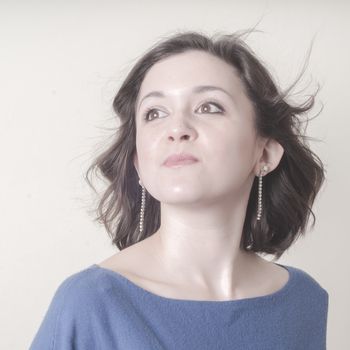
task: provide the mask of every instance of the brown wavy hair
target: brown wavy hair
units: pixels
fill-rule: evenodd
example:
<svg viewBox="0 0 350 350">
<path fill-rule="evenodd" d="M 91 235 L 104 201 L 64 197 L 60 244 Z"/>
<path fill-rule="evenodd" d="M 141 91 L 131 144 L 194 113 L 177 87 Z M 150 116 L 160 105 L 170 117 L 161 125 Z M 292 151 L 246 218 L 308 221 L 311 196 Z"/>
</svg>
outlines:
<svg viewBox="0 0 350 350">
<path fill-rule="evenodd" d="M 308 145 L 307 137 L 301 129 L 302 117 L 313 107 L 319 88 L 302 104 L 287 102 L 289 94 L 305 71 L 306 64 L 297 78 L 286 91 L 281 91 L 262 62 L 247 44 L 243 38 L 255 30 L 249 29 L 228 34 L 216 33 L 210 37 L 198 31 L 181 31 L 161 39 L 140 58 L 129 72 L 113 100 L 113 109 L 120 122 L 119 126 L 113 132 L 113 142 L 94 159 L 84 177 L 97 194 L 91 180 L 93 174 L 101 173 L 108 184 L 94 209 L 95 220 L 104 225 L 114 244 L 121 250 L 142 240 L 153 234 L 160 226 L 160 202 L 154 198 L 146 191 L 146 209 L 144 215 L 143 234 L 139 235 L 139 226 L 141 199 L 141 188 L 138 183 L 139 178 L 133 163 L 133 159 L 136 149 L 136 140 L 135 105 L 141 84 L 147 72 L 154 64 L 167 57 L 190 50 L 200 50 L 220 58 L 235 67 L 255 110 L 255 127 L 260 136 L 274 139 L 282 145 L 284 152 L 279 164 L 273 171 L 264 176 L 264 192 L 262 200 L 263 208 L 261 221 L 257 221 L 258 177 L 255 177 L 250 193 L 240 245 L 241 249 L 267 254 L 274 254 L 274 260 L 278 259 L 300 236 L 305 234 L 310 213 L 313 217 L 313 227 L 315 223 L 315 216 L 311 208 L 325 178 L 323 165 L 321 161 Z"/>
</svg>

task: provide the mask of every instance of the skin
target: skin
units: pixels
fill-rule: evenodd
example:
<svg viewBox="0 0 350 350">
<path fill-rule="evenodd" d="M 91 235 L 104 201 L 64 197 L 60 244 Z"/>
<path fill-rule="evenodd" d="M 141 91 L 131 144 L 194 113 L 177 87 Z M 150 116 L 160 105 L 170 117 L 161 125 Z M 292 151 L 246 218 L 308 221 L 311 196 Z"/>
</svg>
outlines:
<svg viewBox="0 0 350 350">
<path fill-rule="evenodd" d="M 283 155 L 283 147 L 276 140 L 260 138 L 255 131 L 253 106 L 244 91 L 244 87 L 233 67 L 224 61 L 208 53 L 197 51 L 188 51 L 167 58 L 155 64 L 147 73 L 142 83 L 136 105 L 136 151 L 134 164 L 142 184 L 146 189 L 161 205 L 161 225 L 159 230 L 142 242 L 152 250 L 152 260 L 165 277 L 175 283 L 189 288 L 209 291 L 210 295 L 233 299 L 248 294 L 259 282 L 257 273 L 270 263 L 253 253 L 248 253 L 239 249 L 248 200 L 253 181 L 264 165 L 268 166 L 267 172 L 274 171 Z M 177 168 L 167 168 L 161 164 L 168 155 L 182 151 L 191 153 L 198 158 L 199 162 Z M 225 89 L 231 97 L 220 91 L 208 91 L 198 94 L 192 93 L 192 88 L 199 85 L 212 85 Z M 164 92 L 167 97 L 149 97 L 140 102 L 146 94 L 155 90 Z M 150 121 L 144 120 L 146 108 L 155 108 L 148 116 Z M 212 102 L 221 105 L 216 107 Z"/>
</svg>

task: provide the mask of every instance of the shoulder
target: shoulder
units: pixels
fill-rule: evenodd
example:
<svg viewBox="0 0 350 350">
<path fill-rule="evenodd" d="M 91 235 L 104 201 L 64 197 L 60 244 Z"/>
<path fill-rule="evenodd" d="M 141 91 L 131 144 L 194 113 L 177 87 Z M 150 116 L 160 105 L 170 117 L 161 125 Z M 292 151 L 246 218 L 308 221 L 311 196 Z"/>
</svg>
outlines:
<svg viewBox="0 0 350 350">
<path fill-rule="evenodd" d="M 114 291 L 111 293 L 112 284 L 112 280 L 92 265 L 69 275 L 59 284 L 48 307 L 44 317 L 31 344 L 30 350 L 48 349 L 67 350 L 72 349 L 72 342 L 74 338 L 74 349 L 96 349 L 98 346 L 98 334 L 103 332 L 102 327 L 110 312 L 117 316 L 121 303 L 117 301 L 122 300 L 119 286 L 114 286 Z M 94 332 L 90 331 L 94 328 Z"/>
<path fill-rule="evenodd" d="M 59 283 L 50 302 L 45 321 L 48 323 L 51 322 L 59 322 L 66 323 L 75 322 L 80 319 L 84 319 L 83 314 L 85 313 L 84 308 L 88 307 L 90 308 L 98 302 L 98 290 L 96 280 L 98 278 L 94 273 L 93 269 L 89 267 L 69 275 Z"/>
<path fill-rule="evenodd" d="M 301 268 L 293 266 L 288 266 L 289 269 L 296 275 L 298 282 L 299 286 L 302 288 L 308 289 L 312 289 L 313 291 L 322 295 L 328 294 L 327 290 L 323 287 L 319 281 L 312 274 Z"/>
<path fill-rule="evenodd" d="M 86 302 L 92 303 L 97 303 L 101 301 L 104 294 L 108 293 L 111 288 L 113 288 L 112 282 L 110 278 L 104 274 L 93 264 L 93 265 L 87 267 L 71 274 L 62 281 L 60 283 L 57 288 L 53 299 L 62 304 L 68 304 L 67 306 L 74 306 L 75 308 L 81 305 L 86 308 Z"/>
<path fill-rule="evenodd" d="M 324 288 L 314 275 L 301 268 L 296 267 L 287 265 L 287 267 L 291 273 L 292 279 L 292 284 L 294 285 L 293 292 L 294 295 L 300 304 L 304 305 L 307 310 L 321 312 L 326 312 L 328 308 L 329 295 L 328 291 Z"/>
<path fill-rule="evenodd" d="M 60 300 L 62 302 L 70 298 L 78 297 L 80 298 L 92 293 L 90 288 L 93 284 L 93 277 L 90 267 L 68 275 L 64 280 L 60 282 L 54 295 L 54 299 Z"/>
<path fill-rule="evenodd" d="M 49 319 L 55 322 L 79 323 L 79 325 L 91 321 L 87 315 L 94 315 L 102 318 L 104 312 L 108 312 L 109 306 L 112 303 L 117 306 L 121 304 L 117 301 L 122 301 L 124 292 L 122 284 L 118 283 L 118 280 L 110 277 L 94 264 L 71 274 L 60 282 L 54 293 L 48 308 L 47 315 Z"/>
<path fill-rule="evenodd" d="M 293 280 L 292 287 L 293 295 L 290 302 L 289 301 L 290 312 L 287 313 L 289 318 L 297 328 L 296 333 L 305 334 L 305 330 L 307 330 L 307 334 L 305 336 L 305 343 L 302 348 L 325 349 L 327 330 L 329 295 L 327 291 L 315 277 L 310 273 L 300 268 L 288 266 L 290 270 Z"/>
</svg>

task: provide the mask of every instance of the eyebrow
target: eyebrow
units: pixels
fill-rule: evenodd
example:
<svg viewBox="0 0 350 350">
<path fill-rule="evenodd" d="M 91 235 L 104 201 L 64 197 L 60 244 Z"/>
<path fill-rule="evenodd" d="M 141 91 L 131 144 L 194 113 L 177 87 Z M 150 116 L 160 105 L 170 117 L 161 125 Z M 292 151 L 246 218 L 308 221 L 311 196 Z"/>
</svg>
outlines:
<svg viewBox="0 0 350 350">
<path fill-rule="evenodd" d="M 192 92 L 198 94 L 209 91 L 220 91 L 224 93 L 229 96 L 232 100 L 234 100 L 233 96 L 224 89 L 220 87 L 216 86 L 208 85 L 199 85 L 201 86 L 197 86 L 192 89 Z M 161 91 L 152 91 L 144 96 L 141 100 L 138 107 L 139 109 L 142 103 L 146 98 L 153 97 L 159 97 L 163 98 L 167 96 Z"/>
</svg>

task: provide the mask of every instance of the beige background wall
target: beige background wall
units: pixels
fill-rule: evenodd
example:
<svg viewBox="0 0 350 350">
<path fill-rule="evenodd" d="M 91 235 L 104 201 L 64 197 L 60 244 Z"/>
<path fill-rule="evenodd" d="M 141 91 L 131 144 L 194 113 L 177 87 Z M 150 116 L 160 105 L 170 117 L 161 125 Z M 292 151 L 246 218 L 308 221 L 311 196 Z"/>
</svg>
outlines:
<svg viewBox="0 0 350 350">
<path fill-rule="evenodd" d="M 350 74 L 349 21 L 350 7 L 345 0 L 320 1 L 219 1 L 71 1 L 0 1 L 0 97 L 0 149 L 1 161 L 0 184 L 0 273 L 0 349 L 27 349 L 60 282 L 69 275 L 105 258 L 115 252 L 104 229 L 95 224 L 87 213 L 92 197 L 83 175 L 93 155 L 109 134 L 103 128 L 114 126 L 111 102 L 117 88 L 138 57 L 159 38 L 179 29 L 199 29 L 209 34 L 219 31 L 229 32 L 249 27 L 262 20 L 257 28 L 265 32 L 252 35 L 248 42 L 266 63 L 283 87 L 291 83 L 301 68 L 312 37 L 317 35 L 308 70 L 299 88 L 305 87 L 314 79 L 306 92 L 312 92 L 318 80 L 322 86 L 314 113 L 324 104 L 324 111 L 308 126 L 308 135 L 323 141 L 311 143 L 311 148 L 325 161 L 327 181 L 314 207 L 317 219 L 315 227 L 278 261 L 304 269 L 318 280 L 330 294 L 328 325 L 328 349 L 350 349 L 348 333 L 350 322 L 348 297 L 350 293 L 348 248 L 350 241 L 348 202 L 350 107 L 349 82 Z"/>
</svg>

